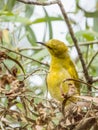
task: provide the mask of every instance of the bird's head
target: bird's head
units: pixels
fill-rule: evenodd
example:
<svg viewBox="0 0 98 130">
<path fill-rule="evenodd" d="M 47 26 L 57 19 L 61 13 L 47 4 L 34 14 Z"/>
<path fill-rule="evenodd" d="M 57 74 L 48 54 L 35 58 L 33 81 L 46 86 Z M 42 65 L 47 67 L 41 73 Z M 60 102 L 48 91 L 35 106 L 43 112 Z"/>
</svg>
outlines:
<svg viewBox="0 0 98 130">
<path fill-rule="evenodd" d="M 65 58 L 65 55 L 68 51 L 68 47 L 62 42 L 58 40 L 54 39 L 52 39 L 47 42 L 42 44 L 42 45 L 46 46 L 51 55 L 57 57 L 62 57 L 63 59 L 63 55 Z M 40 43 L 39 41 L 38 43 Z"/>
</svg>

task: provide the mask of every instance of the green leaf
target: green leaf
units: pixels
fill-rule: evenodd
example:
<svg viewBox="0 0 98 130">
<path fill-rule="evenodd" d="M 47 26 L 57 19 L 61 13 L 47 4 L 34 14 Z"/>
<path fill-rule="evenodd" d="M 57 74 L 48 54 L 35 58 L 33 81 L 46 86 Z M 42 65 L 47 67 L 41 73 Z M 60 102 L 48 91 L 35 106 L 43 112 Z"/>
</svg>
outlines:
<svg viewBox="0 0 98 130">
<path fill-rule="evenodd" d="M 3 12 L 1 9 L 0 14 L 0 19 L 2 15 L 5 16 L 13 16 L 15 15 L 11 12 L 3 10 Z"/>
<path fill-rule="evenodd" d="M 47 21 L 46 19 L 46 21 L 48 25 L 49 31 L 49 39 L 52 39 L 53 35 L 52 26 L 49 16 L 46 10 L 44 9 L 46 8 L 43 8 L 46 16 Z"/>
<path fill-rule="evenodd" d="M 38 52 L 39 53 L 34 54 L 32 58 L 39 60 L 42 60 L 46 55 L 47 57 L 48 51 L 45 49 L 42 50 Z"/>
<path fill-rule="evenodd" d="M 4 63 L 10 70 L 15 64 L 15 62 L 8 59 L 6 59 L 5 61 L 4 59 Z"/>
<path fill-rule="evenodd" d="M 75 33 L 75 35 L 78 41 L 80 42 L 87 41 L 91 41 L 95 40 L 95 36 L 97 37 L 98 39 L 98 35 L 96 33 L 96 36 L 95 33 L 93 31 L 85 30 L 83 31 L 79 31 Z M 67 34 L 66 37 L 66 41 L 67 39 L 69 43 L 72 44 L 73 42 L 71 37 L 70 34 Z"/>
<path fill-rule="evenodd" d="M 4 5 L 4 0 L 0 0 L 0 10 L 2 10 L 3 9 L 5 4 Z"/>
<path fill-rule="evenodd" d="M 47 32 L 46 34 L 47 30 L 47 22 L 44 29 L 43 38 L 42 42 L 43 40 L 44 42 L 47 34 Z"/>
<path fill-rule="evenodd" d="M 76 4 L 80 3 L 79 2 L 79 0 L 76 0 Z"/>
<path fill-rule="evenodd" d="M 13 61 L 20 67 L 24 74 L 25 74 L 24 68 L 23 67 L 19 61 L 9 56 L 8 55 L 8 59 Z"/>
<path fill-rule="evenodd" d="M 98 18 L 94 18 L 93 20 L 94 22 L 93 26 L 94 32 L 95 30 L 98 34 Z"/>
<path fill-rule="evenodd" d="M 95 18 L 93 17 L 98 17 L 98 10 L 94 12 L 84 12 L 86 17 Z"/>
<path fill-rule="evenodd" d="M 17 121 L 13 121 L 12 123 L 9 123 L 9 126 L 14 129 L 16 128 L 17 130 L 17 126 L 19 129 L 21 127 L 21 123 Z"/>
<path fill-rule="evenodd" d="M 0 12 L 1 17 L 0 15 L 0 21 L 3 22 L 16 22 L 21 23 L 27 25 L 31 24 L 31 22 L 28 18 L 24 17 L 11 13 L 10 13 L 6 11 L 7 12 Z"/>
<path fill-rule="evenodd" d="M 30 26 L 25 26 L 25 28 L 27 32 L 27 38 L 29 42 L 30 42 L 32 46 L 36 46 L 37 45 L 36 42 L 37 41 L 36 38 L 35 34 L 33 30 Z"/>
<path fill-rule="evenodd" d="M 6 10 L 11 11 L 16 3 L 16 0 L 8 0 L 6 4 L 7 8 L 6 6 Z"/>
<path fill-rule="evenodd" d="M 26 5 L 25 14 L 26 17 L 29 18 L 30 18 L 34 11 L 34 7 L 36 6 L 30 5 Z"/>
<path fill-rule="evenodd" d="M 5 96 L 5 98 L 1 98 L 0 101 L 0 106 L 2 104 L 3 107 L 7 108 L 8 104 L 8 100 Z"/>
<path fill-rule="evenodd" d="M 86 41 L 90 41 L 94 40 L 95 37 L 92 32 L 88 31 L 82 31 L 81 33 L 80 31 L 80 36 L 81 34 Z M 78 36 L 78 35 L 77 34 L 77 36 Z"/>
<path fill-rule="evenodd" d="M 17 107 L 22 111 L 23 111 L 23 104 L 21 103 L 17 103 Z"/>
<path fill-rule="evenodd" d="M 73 44 L 73 41 L 69 33 L 66 35 L 66 40 L 71 44 Z"/>
<path fill-rule="evenodd" d="M 39 2 L 46 2 L 48 0 L 36 0 Z"/>
<path fill-rule="evenodd" d="M 35 19 L 31 24 L 36 24 L 46 22 L 47 18 L 46 16 L 44 17 Z M 47 20 L 54 21 L 63 21 L 62 17 L 58 16 L 59 17 L 55 17 L 47 16 L 50 18 Z"/>
</svg>

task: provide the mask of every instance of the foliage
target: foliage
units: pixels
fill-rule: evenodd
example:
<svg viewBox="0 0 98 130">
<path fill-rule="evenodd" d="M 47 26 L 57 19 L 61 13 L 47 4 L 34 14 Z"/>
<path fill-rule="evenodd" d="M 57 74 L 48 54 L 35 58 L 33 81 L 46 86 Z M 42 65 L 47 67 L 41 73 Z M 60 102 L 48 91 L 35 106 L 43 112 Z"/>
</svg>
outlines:
<svg viewBox="0 0 98 130">
<path fill-rule="evenodd" d="M 40 12 L 36 11 L 36 5 L 29 5 L 18 2 L 15 0 L 0 0 L 0 130 L 17 130 L 21 129 L 26 130 L 55 130 L 62 129 L 60 130 L 74 129 L 76 124 L 81 124 L 81 121 L 84 121 L 84 124 L 92 122 L 90 127 L 98 128 L 95 117 L 98 113 L 97 112 L 96 105 L 98 103 L 96 98 L 95 104 L 85 102 L 87 106 L 86 110 L 82 105 L 79 110 L 77 106 L 70 106 L 69 111 L 65 112 L 66 117 L 62 117 L 63 112 L 60 104 L 56 101 L 48 99 L 47 98 L 46 76 L 48 72 L 49 66 L 49 58 L 47 50 L 36 43 L 36 41 L 39 41 L 40 34 L 42 34 L 42 38 L 41 42 L 53 38 L 55 33 L 53 27 L 57 21 L 58 25 L 57 28 L 60 28 L 61 23 L 65 25 L 62 14 L 52 15 L 49 14 L 49 10 L 45 7 L 41 7 L 43 12 L 43 16 L 37 15 L 35 14 L 40 14 Z M 98 51 L 98 31 L 97 20 L 96 16 L 98 16 L 98 12 L 97 5 L 94 12 L 88 11 L 81 7 L 80 0 L 77 0 L 74 11 L 70 13 L 74 16 L 74 17 L 78 15 L 80 11 L 84 14 L 85 20 L 85 29 L 79 28 L 79 23 L 68 13 L 70 20 L 71 24 L 77 28 L 75 31 L 75 35 L 77 38 L 89 72 L 92 77 L 97 77 L 98 69 L 98 55 L 97 57 Z M 67 41 L 71 51 L 74 51 L 73 42 L 66 28 L 65 29 L 64 37 L 65 42 Z M 79 74 L 81 79 L 84 80 L 84 76 L 82 70 L 81 64 L 78 56 L 75 57 L 75 62 L 77 66 Z M 83 95 L 87 92 L 87 86 L 82 84 L 81 94 Z M 35 27 L 42 27 L 44 31 L 40 30 L 41 33 L 36 32 Z M 88 21 L 91 17 L 94 21 L 93 26 L 90 26 Z M 93 96 L 97 95 L 96 89 L 92 88 Z M 92 85 L 96 87 L 98 84 L 97 82 Z M 88 99 L 86 96 L 85 100 L 87 101 Z M 87 112 L 88 108 L 92 108 Z M 91 109 L 94 108 L 94 111 Z"/>
</svg>

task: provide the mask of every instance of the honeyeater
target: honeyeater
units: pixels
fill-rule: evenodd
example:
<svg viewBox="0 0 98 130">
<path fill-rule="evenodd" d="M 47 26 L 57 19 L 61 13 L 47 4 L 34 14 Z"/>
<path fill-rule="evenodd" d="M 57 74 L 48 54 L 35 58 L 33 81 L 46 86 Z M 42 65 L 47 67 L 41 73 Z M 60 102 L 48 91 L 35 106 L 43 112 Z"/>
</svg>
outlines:
<svg viewBox="0 0 98 130">
<path fill-rule="evenodd" d="M 73 80 L 67 80 L 70 79 L 76 79 L 77 81 L 78 77 L 78 74 L 76 70 L 75 66 L 68 52 L 68 47 L 61 41 L 54 39 L 52 39 L 47 42 L 42 44 L 43 45 L 47 48 L 50 54 L 51 58 L 50 67 L 49 72 L 47 76 L 47 80 L 48 90 L 51 96 L 56 99 L 60 101 L 63 101 L 64 99 L 65 98 L 61 95 L 67 95 L 71 98 L 68 98 L 68 102 L 72 102 L 76 100 L 75 95 L 79 95 L 80 93 L 80 84 L 77 82 Z"/>
</svg>

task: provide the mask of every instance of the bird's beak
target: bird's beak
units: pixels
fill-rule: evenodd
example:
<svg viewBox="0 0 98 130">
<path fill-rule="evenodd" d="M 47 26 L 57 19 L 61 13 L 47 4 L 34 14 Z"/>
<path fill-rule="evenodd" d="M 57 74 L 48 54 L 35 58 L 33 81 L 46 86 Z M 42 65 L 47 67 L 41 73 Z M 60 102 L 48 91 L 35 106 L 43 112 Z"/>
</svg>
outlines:
<svg viewBox="0 0 98 130">
<path fill-rule="evenodd" d="M 35 42 L 37 43 L 47 47 L 47 45 L 43 42 Z"/>
<path fill-rule="evenodd" d="M 50 47 L 46 44 L 43 42 L 35 42 L 42 45 L 50 49 L 52 48 Z"/>
</svg>

